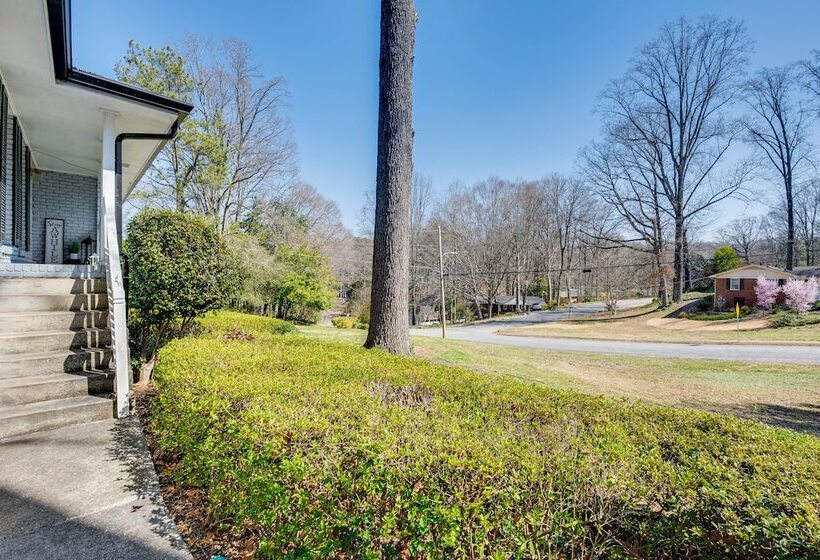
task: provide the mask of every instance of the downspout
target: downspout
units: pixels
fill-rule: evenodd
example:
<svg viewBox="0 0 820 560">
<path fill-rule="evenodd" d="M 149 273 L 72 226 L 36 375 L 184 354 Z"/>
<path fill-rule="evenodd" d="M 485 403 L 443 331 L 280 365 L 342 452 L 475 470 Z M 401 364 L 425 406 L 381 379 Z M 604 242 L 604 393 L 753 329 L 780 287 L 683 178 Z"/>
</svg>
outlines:
<svg viewBox="0 0 820 560">
<path fill-rule="evenodd" d="M 169 140 L 175 137 L 179 127 L 179 116 L 172 125 L 168 133 L 156 133 L 128 132 L 117 135 L 115 142 L 115 163 L 116 185 L 116 219 L 118 241 L 121 247 L 123 234 L 122 223 L 122 168 L 123 164 L 122 157 L 122 145 L 125 140 Z"/>
<path fill-rule="evenodd" d="M 179 127 L 180 118 L 178 116 L 167 133 L 156 133 L 128 132 L 117 135 L 115 141 L 115 198 L 116 202 L 115 207 L 115 219 L 116 223 L 118 244 L 122 248 L 123 229 L 122 210 L 123 197 L 122 194 L 122 170 L 123 166 L 122 149 L 122 145 L 125 140 L 169 140 L 175 137 Z M 126 316 L 128 313 L 129 272 L 127 258 L 121 251 L 123 262 L 123 283 L 126 305 Z"/>
</svg>

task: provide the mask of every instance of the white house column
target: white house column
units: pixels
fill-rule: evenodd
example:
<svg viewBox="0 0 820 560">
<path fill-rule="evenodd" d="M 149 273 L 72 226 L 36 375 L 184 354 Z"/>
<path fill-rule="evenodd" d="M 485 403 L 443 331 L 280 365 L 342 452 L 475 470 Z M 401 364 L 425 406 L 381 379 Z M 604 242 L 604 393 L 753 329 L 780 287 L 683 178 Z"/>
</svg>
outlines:
<svg viewBox="0 0 820 560">
<path fill-rule="evenodd" d="M 101 231 L 100 242 L 102 262 L 106 268 L 109 314 L 109 325 L 114 356 L 116 407 L 117 417 L 128 416 L 130 409 L 129 400 L 131 389 L 131 375 L 128 354 L 128 340 L 125 297 L 116 222 L 117 209 L 115 157 L 116 130 L 115 126 L 116 116 L 113 112 L 103 111 L 101 189 Z"/>
</svg>

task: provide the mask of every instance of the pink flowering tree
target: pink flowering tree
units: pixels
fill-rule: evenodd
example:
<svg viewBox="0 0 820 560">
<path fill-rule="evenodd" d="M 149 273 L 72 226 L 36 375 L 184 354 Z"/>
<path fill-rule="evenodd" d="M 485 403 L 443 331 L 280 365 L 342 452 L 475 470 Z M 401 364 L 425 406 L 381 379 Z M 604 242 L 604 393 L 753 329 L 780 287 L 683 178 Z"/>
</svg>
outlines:
<svg viewBox="0 0 820 560">
<path fill-rule="evenodd" d="M 802 313 L 809 310 L 812 305 L 817 299 L 818 283 L 816 277 L 812 277 L 807 280 L 795 279 L 788 280 L 783 288 L 783 292 L 786 297 L 786 302 L 789 307 L 798 313 Z"/>
<path fill-rule="evenodd" d="M 756 280 L 754 288 L 756 299 L 756 305 L 761 308 L 770 309 L 772 305 L 776 302 L 777 297 L 781 290 L 777 280 L 768 279 L 761 275 Z"/>
</svg>

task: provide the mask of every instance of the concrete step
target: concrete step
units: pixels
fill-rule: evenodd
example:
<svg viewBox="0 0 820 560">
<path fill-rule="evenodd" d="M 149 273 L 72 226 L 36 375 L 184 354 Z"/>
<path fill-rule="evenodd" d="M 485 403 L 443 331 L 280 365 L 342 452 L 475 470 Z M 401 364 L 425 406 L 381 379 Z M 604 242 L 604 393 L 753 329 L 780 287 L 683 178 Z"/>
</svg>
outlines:
<svg viewBox="0 0 820 560">
<path fill-rule="evenodd" d="M 79 424 L 112 418 L 114 407 L 111 399 L 85 395 L 76 397 L 0 407 L 0 439 L 72 425 Z"/>
<path fill-rule="evenodd" d="M 0 278 L 0 296 L 27 294 L 59 295 L 97 293 L 106 293 L 106 281 L 102 279 L 45 278 Z"/>
<path fill-rule="evenodd" d="M 108 308 L 107 294 L 98 293 L 86 294 L 70 294 L 66 295 L 27 293 L 29 294 L 0 295 L 0 313 L 28 312 L 37 311 L 73 311 L 104 310 Z"/>
<path fill-rule="evenodd" d="M 91 370 L 107 370 L 112 357 L 112 349 L 86 349 L 66 350 L 47 352 L 35 352 L 10 355 L 0 354 L 0 379 L 5 379 L 37 375 L 43 375 Z"/>
<path fill-rule="evenodd" d="M 108 328 L 108 311 L 44 311 L 0 313 L 0 333 L 8 333 L 75 330 L 91 328 Z"/>
<path fill-rule="evenodd" d="M 93 348 L 105 348 L 111 344 L 111 338 L 109 329 L 86 329 L 74 331 L 45 331 L 6 333 L 0 333 L 0 353 L 5 356 L 28 353 L 34 348 L 39 352 L 57 351 L 68 349 Z"/>
<path fill-rule="evenodd" d="M 107 394 L 113 392 L 114 373 L 109 371 L 64 373 L 45 375 L 29 376 L 5 379 L 0 379 L 0 407 L 24 404 L 82 396 Z"/>
</svg>

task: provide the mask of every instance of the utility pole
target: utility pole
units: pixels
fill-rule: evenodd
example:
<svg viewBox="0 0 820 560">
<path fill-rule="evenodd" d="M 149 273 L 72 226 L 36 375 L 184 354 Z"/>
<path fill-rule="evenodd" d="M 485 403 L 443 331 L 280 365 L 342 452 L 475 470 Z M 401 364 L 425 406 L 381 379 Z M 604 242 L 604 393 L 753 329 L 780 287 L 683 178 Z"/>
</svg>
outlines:
<svg viewBox="0 0 820 560">
<path fill-rule="evenodd" d="M 440 278 L 441 306 L 440 313 L 442 338 L 446 338 L 446 312 L 444 272 L 443 261 L 443 254 L 442 243 L 441 226 L 438 226 L 439 257 L 440 265 Z"/>
</svg>

